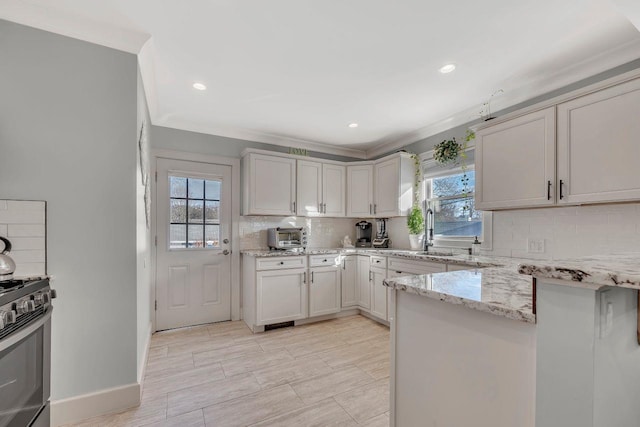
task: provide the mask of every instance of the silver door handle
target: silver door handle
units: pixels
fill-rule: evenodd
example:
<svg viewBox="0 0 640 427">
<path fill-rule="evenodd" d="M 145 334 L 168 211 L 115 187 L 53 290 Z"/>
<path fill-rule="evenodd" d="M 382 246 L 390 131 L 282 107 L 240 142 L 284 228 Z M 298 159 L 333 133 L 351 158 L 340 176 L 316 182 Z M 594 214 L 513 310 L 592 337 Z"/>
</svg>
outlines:
<svg viewBox="0 0 640 427">
<path fill-rule="evenodd" d="M 226 249 L 222 251 L 223 256 L 224 255 L 228 255 L 230 253 L 229 250 Z"/>
</svg>

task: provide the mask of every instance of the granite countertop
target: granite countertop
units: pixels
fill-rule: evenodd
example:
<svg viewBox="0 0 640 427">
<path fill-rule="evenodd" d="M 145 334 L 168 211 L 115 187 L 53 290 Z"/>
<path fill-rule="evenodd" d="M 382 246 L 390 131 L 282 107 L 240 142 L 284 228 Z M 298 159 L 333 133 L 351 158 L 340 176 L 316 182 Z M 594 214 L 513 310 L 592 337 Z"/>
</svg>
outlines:
<svg viewBox="0 0 640 427">
<path fill-rule="evenodd" d="M 259 257 L 301 256 L 308 255 L 331 254 L 342 254 L 346 255 L 355 254 L 370 255 L 391 256 L 423 261 L 432 261 L 450 264 L 465 265 L 473 267 L 485 267 L 498 266 L 504 264 L 495 257 L 463 255 L 451 255 L 448 253 L 436 250 L 430 253 L 424 253 L 421 251 L 416 251 L 397 249 L 352 248 L 320 248 L 318 249 L 308 249 L 303 252 L 282 251 L 274 250 L 258 249 L 242 250 L 241 253 L 248 256 Z"/>
<path fill-rule="evenodd" d="M 536 261 L 528 260 L 519 264 L 518 271 L 522 274 L 542 278 L 556 279 L 602 286 L 616 286 L 636 289 L 640 289 L 640 253 L 628 253 L 622 254 L 584 257 L 564 260 L 544 260 Z"/>
<path fill-rule="evenodd" d="M 384 285 L 393 289 L 404 291 L 453 304 L 459 304 L 477 310 L 529 323 L 536 323 L 536 318 L 533 309 L 533 292 L 532 279 L 518 273 L 517 269 L 518 261 L 507 258 L 491 258 L 494 266 L 483 268 L 391 278 L 385 280 Z M 500 263 L 499 267 L 494 264 Z"/>
</svg>

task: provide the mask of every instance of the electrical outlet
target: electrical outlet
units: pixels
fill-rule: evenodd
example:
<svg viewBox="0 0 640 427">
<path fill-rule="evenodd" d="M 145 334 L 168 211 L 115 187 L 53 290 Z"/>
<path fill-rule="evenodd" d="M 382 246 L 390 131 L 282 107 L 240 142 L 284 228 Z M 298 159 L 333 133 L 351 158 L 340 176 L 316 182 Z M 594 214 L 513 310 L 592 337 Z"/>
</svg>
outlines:
<svg viewBox="0 0 640 427">
<path fill-rule="evenodd" d="M 528 242 L 528 252 L 531 253 L 544 253 L 545 251 L 545 240 L 543 239 L 528 239 L 527 244 Z"/>
</svg>

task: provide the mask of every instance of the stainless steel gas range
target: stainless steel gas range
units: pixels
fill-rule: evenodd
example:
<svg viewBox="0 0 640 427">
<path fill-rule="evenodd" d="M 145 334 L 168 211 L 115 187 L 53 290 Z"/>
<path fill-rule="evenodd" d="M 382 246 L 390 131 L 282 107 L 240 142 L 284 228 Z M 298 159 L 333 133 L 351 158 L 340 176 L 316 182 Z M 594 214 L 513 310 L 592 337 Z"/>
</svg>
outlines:
<svg viewBox="0 0 640 427">
<path fill-rule="evenodd" d="M 56 291 L 50 288 L 49 279 L 45 278 L 0 281 L 0 427 L 21 427 L 25 426 L 42 427 L 50 425 L 49 399 L 50 393 L 51 315 L 53 310 L 51 299 L 56 297 Z"/>
</svg>

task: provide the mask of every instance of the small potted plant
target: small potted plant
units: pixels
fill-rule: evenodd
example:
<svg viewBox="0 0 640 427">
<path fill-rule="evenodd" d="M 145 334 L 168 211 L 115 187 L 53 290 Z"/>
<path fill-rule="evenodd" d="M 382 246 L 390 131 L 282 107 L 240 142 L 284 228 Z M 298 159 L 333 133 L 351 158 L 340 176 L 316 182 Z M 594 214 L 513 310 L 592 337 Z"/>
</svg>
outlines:
<svg viewBox="0 0 640 427">
<path fill-rule="evenodd" d="M 409 236 L 410 244 L 412 250 L 418 250 L 422 248 L 423 241 L 424 237 L 424 221 L 423 214 L 422 210 L 418 204 L 414 204 L 409 213 L 407 221 L 408 228 L 409 232 Z"/>
</svg>

